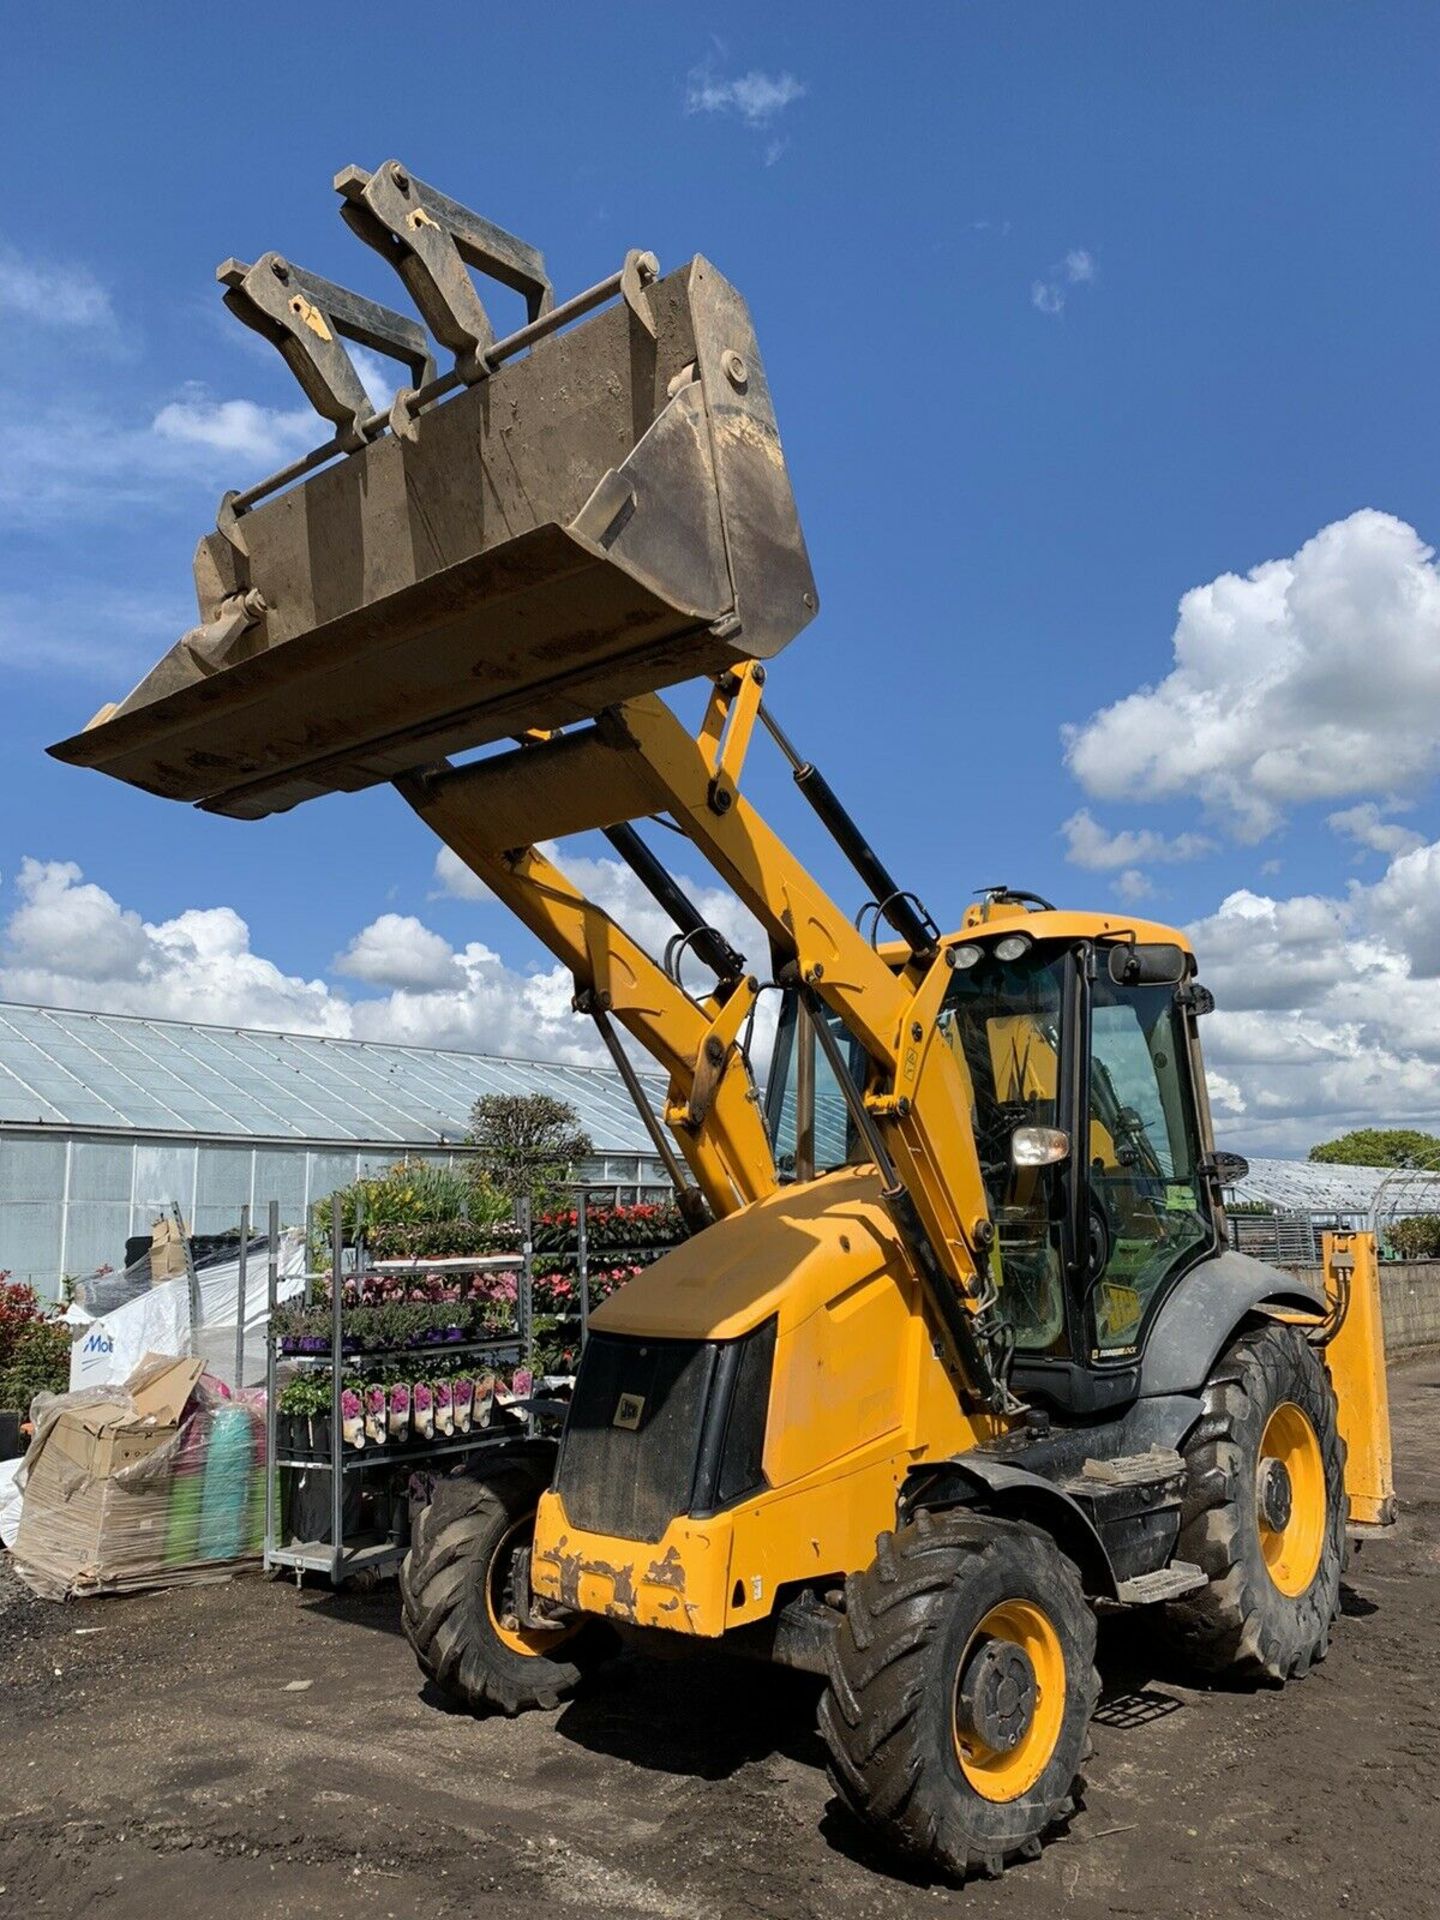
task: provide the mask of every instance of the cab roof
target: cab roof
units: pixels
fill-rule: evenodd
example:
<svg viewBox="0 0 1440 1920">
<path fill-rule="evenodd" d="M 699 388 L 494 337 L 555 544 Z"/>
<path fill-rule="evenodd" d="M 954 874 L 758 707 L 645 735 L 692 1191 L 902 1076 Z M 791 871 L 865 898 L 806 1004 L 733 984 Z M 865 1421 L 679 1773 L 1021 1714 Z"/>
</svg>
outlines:
<svg viewBox="0 0 1440 1920">
<path fill-rule="evenodd" d="M 978 902 L 968 908 L 960 930 L 942 936 L 942 947 L 983 940 L 1003 930 L 1021 929 L 1036 941 L 1128 940 L 1143 944 L 1172 944 L 1194 958 L 1194 950 L 1186 935 L 1174 927 L 1119 912 L 1100 913 L 1059 909 L 1033 910 L 1020 901 L 995 900 Z M 908 957 L 908 949 L 899 941 L 880 942 L 879 951 L 890 964 L 902 965 Z"/>
</svg>

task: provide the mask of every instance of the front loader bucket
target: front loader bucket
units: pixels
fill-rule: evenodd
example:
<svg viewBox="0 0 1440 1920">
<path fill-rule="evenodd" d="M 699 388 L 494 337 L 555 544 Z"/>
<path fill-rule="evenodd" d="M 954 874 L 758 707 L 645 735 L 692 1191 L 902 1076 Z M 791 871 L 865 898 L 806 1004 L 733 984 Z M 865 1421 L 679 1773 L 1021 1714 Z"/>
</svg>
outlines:
<svg viewBox="0 0 1440 1920">
<path fill-rule="evenodd" d="M 347 379 L 332 328 L 418 363 L 427 346 L 415 324 L 279 262 L 282 304 L 260 266 L 221 269 L 240 317 L 273 336 L 338 431 L 323 456 L 351 450 L 283 491 L 269 491 L 307 462 L 228 502 L 196 553 L 200 619 L 125 699 L 50 751 L 160 795 L 239 817 L 259 817 L 329 791 L 358 789 L 490 741 L 588 718 L 615 701 L 777 652 L 814 616 L 817 599 L 746 304 L 703 257 L 662 279 L 647 276 L 648 256 L 630 255 L 624 274 L 559 309 L 539 281 L 530 325 L 506 342 L 487 342 L 477 322 L 462 339 L 451 308 L 430 328 L 457 350 L 456 370 L 369 420 Z M 436 302 L 445 290 L 415 271 L 405 283 Z M 433 195 L 448 218 L 476 218 Z M 477 221 L 487 245 L 510 238 Z M 566 331 L 567 311 L 595 308 Z"/>
</svg>

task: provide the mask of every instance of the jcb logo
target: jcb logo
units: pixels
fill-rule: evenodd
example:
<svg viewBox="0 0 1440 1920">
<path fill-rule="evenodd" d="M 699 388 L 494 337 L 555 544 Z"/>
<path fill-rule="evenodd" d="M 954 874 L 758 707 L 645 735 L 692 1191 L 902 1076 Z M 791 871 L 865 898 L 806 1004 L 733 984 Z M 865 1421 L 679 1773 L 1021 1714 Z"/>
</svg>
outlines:
<svg viewBox="0 0 1440 1920">
<path fill-rule="evenodd" d="M 643 1413 L 645 1402 L 642 1396 L 624 1392 L 619 1398 L 613 1418 L 612 1424 L 616 1427 L 632 1430 L 638 1430 Z"/>
</svg>

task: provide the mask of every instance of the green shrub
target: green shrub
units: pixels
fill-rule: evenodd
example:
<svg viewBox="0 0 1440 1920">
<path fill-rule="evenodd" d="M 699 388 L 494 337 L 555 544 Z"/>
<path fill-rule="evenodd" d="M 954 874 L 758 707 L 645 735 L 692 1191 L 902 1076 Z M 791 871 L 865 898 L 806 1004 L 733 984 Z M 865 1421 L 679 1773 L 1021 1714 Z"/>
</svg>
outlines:
<svg viewBox="0 0 1440 1920">
<path fill-rule="evenodd" d="M 1392 1222 L 1385 1228 L 1384 1236 L 1388 1249 L 1400 1259 L 1431 1259 L 1440 1257 L 1440 1215 L 1429 1214 L 1403 1218 Z"/>
<path fill-rule="evenodd" d="M 472 1107 L 470 1143 L 476 1147 L 492 1185 L 511 1199 L 527 1195 L 537 1203 L 558 1192 L 578 1162 L 594 1154 L 593 1141 L 580 1125 L 578 1113 L 571 1104 L 543 1093 L 526 1094 L 491 1094 L 480 1097 Z"/>
<path fill-rule="evenodd" d="M 21 1329 L 14 1342 L 9 1363 L 0 1375 L 0 1407 L 28 1412 L 35 1395 L 42 1393 L 59 1394 L 69 1389 L 71 1341 L 68 1326 L 56 1321 L 34 1320 Z"/>
</svg>

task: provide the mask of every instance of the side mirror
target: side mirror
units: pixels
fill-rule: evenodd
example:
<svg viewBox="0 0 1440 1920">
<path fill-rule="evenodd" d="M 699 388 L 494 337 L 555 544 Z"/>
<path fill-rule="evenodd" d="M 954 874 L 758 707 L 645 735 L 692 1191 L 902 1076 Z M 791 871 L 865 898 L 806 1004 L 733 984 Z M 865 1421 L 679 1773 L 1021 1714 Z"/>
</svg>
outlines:
<svg viewBox="0 0 1440 1920">
<path fill-rule="evenodd" d="M 1120 986 L 1153 985 L 1178 985 L 1186 978 L 1189 968 L 1189 954 L 1177 944 L 1165 943 L 1125 943 L 1112 946 L 1108 954 L 1108 969 L 1111 980 Z"/>
<path fill-rule="evenodd" d="M 1069 1157 L 1071 1146 L 1069 1133 L 1061 1129 L 1042 1126 L 1023 1126 L 1015 1129 L 1011 1137 L 1011 1164 L 1017 1168 L 1039 1167 L 1061 1163 Z"/>
<path fill-rule="evenodd" d="M 1222 1187 L 1229 1187 L 1238 1184 L 1246 1179 L 1250 1170 L 1249 1162 L 1241 1155 L 1226 1151 L 1216 1151 L 1211 1157 L 1210 1164 L 1217 1182 Z"/>
</svg>

